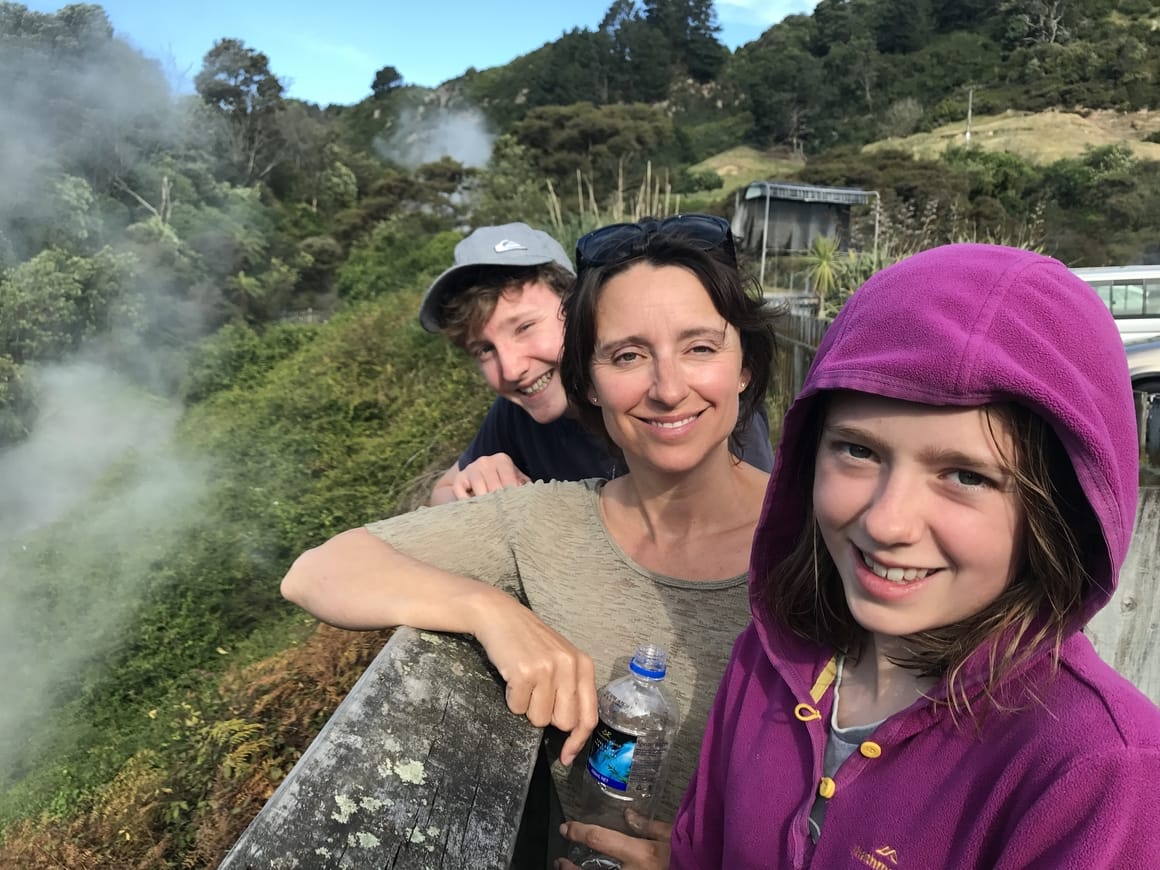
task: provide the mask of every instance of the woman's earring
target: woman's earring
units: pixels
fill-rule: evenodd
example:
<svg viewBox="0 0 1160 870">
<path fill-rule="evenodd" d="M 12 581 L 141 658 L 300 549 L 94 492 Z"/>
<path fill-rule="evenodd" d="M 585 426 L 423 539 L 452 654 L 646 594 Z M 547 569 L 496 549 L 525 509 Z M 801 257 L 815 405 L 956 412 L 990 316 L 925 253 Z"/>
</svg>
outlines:
<svg viewBox="0 0 1160 870">
<path fill-rule="evenodd" d="M 594 405 L 599 406 L 599 400 L 595 394 L 591 394 L 589 397 L 590 402 Z"/>
</svg>

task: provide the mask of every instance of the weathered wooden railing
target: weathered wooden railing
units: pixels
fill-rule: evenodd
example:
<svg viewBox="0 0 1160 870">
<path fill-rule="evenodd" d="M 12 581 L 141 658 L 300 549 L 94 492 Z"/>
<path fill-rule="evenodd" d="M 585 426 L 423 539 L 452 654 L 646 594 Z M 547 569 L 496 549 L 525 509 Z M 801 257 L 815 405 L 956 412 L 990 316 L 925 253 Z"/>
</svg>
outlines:
<svg viewBox="0 0 1160 870">
<path fill-rule="evenodd" d="M 231 870 L 285 870 L 292 868 L 506 868 L 510 866 L 545 866 L 543 839 L 547 828 L 520 833 L 521 819 L 542 807 L 526 805 L 542 732 L 506 709 L 502 685 L 477 644 L 465 638 L 401 628 L 397 630 L 219 867 Z"/>
<path fill-rule="evenodd" d="M 787 390 L 789 396 L 796 395 L 801 388 L 816 350 L 829 326 L 830 321 L 801 315 L 788 314 L 781 319 L 777 338 L 782 356 L 788 350 L 790 357 L 790 383 Z"/>
<path fill-rule="evenodd" d="M 507 710 L 502 685 L 477 644 L 466 638 L 399 628 L 219 867 L 229 870 L 281 870 L 285 868 L 472 868 L 545 867 L 546 836 L 544 766 L 536 767 L 542 732 Z M 1100 654 L 1155 702 L 1160 703 L 1160 597 L 1155 588 L 1160 571 L 1160 486 L 1141 489 L 1135 533 L 1116 596 L 1086 629 Z M 801 378 L 822 328 L 806 323 L 783 343 L 802 350 Z"/>
</svg>

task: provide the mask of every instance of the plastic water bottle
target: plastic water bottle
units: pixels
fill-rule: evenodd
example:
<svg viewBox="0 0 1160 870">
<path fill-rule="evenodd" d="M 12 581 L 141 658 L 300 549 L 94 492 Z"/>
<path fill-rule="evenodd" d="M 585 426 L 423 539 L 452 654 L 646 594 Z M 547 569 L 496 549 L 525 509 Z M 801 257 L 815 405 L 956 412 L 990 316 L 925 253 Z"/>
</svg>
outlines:
<svg viewBox="0 0 1160 870">
<path fill-rule="evenodd" d="M 628 826 L 624 811 L 629 808 L 651 821 L 664 783 L 667 756 L 679 719 L 677 708 L 660 688 L 666 674 L 666 651 L 654 645 L 640 645 L 630 663 L 629 674 L 608 683 L 598 691 L 599 722 L 590 740 L 580 788 L 580 820 L 632 835 L 640 835 Z M 574 844 L 567 857 L 584 870 L 613 870 L 620 866 L 616 861 L 579 844 Z"/>
</svg>

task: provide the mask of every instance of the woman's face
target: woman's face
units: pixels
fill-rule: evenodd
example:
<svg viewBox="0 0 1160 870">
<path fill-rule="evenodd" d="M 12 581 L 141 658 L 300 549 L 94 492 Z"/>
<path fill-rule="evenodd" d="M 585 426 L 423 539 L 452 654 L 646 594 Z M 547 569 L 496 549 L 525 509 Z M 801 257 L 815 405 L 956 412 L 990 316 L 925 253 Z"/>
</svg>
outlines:
<svg viewBox="0 0 1160 870">
<path fill-rule="evenodd" d="M 813 498 L 819 530 L 840 574 L 848 606 L 860 626 L 879 635 L 900 636 L 951 624 L 979 612 L 998 597 L 1012 577 L 1025 514 L 1002 456 L 1012 456 L 1012 438 L 1006 425 L 993 413 L 989 419 L 984 409 L 937 407 L 851 392 L 838 394 L 830 401 L 816 458 Z"/>
<path fill-rule="evenodd" d="M 749 382 L 749 372 L 743 369 L 740 335 L 718 312 L 695 273 L 678 266 L 656 266 L 641 262 L 619 273 L 604 285 L 596 309 L 596 346 L 591 365 L 592 388 L 590 398 L 600 406 L 608 434 L 624 453 L 631 469 L 647 465 L 664 472 L 681 473 L 696 467 L 716 451 L 727 451 L 727 440 L 738 420 L 739 394 Z"/>
</svg>

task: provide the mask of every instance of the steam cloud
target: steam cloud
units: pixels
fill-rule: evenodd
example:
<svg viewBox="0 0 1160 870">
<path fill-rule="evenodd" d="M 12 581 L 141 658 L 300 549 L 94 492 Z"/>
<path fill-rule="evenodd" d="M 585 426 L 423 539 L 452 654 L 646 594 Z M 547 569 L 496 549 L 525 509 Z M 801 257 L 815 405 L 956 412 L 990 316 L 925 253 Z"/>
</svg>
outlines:
<svg viewBox="0 0 1160 870">
<path fill-rule="evenodd" d="M 174 453 L 170 437 L 180 409 L 150 395 L 99 365 L 76 361 L 39 370 L 41 404 L 37 428 L 26 441 L 0 454 L 0 545 L 6 556 L 0 564 L 0 671 L 4 676 L 5 703 L 0 706 L 0 773 L 10 773 L 22 759 L 24 738 L 51 712 L 59 691 L 74 681 L 90 661 L 97 660 L 119 641 L 120 630 L 130 621 L 156 574 L 154 542 L 160 549 L 201 492 L 202 469 Z M 50 531 L 64 545 L 46 548 L 37 533 Z M 93 499 L 103 486 L 107 498 Z"/>
<path fill-rule="evenodd" d="M 376 150 L 380 156 L 407 168 L 412 168 L 448 156 L 467 167 L 483 167 L 490 157 L 494 139 L 481 112 L 473 108 L 425 108 L 407 109 L 403 111 L 388 133 L 375 141 Z"/>
<path fill-rule="evenodd" d="M 135 374 L 136 384 L 98 359 L 109 359 L 109 336 L 98 336 L 75 357 L 25 371 L 37 387 L 38 416 L 26 441 L 0 452 L 0 662 L 5 700 L 0 705 L 0 776 L 8 776 L 19 766 L 29 733 L 35 733 L 87 664 L 108 655 L 157 574 L 149 542 L 160 541 L 200 494 L 201 469 L 175 452 L 170 436 L 182 408 L 140 387 L 146 373 L 163 368 L 141 344 L 117 342 L 116 369 Z M 118 177 L 143 159 L 137 148 L 174 146 L 189 128 L 158 67 L 118 40 L 105 40 L 98 27 L 93 38 L 77 36 L 84 49 L 62 59 L 47 58 L 36 40 L 6 40 L 0 63 L 0 198 L 0 299 L 9 269 L 51 244 L 86 253 L 119 239 L 129 212 L 61 169 L 82 166 L 90 177 Z M 143 308 L 175 312 L 174 299 L 163 297 L 173 278 L 158 269 L 132 288 Z M 135 139 L 131 130 L 149 131 Z"/>
</svg>

